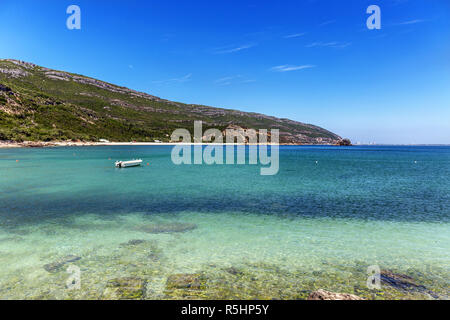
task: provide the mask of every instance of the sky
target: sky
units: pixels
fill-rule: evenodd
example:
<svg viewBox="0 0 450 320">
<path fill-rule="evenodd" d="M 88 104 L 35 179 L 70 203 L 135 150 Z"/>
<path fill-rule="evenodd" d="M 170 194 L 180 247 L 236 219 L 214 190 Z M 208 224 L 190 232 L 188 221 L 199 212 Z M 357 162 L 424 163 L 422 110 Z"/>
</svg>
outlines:
<svg viewBox="0 0 450 320">
<path fill-rule="evenodd" d="M 290 1 L 238 0 L 157 1 L 153 0 L 69 0 L 0 0 L 0 58 L 12 58 L 31 62 L 50 68 L 78 73 L 175 101 L 256 112 L 318 125 L 356 142 L 396 144 L 450 144 L 450 0 L 294 0 Z M 81 30 L 68 30 L 66 22 L 70 15 L 65 12 L 70 4 L 81 8 Z M 366 22 L 370 15 L 365 12 L 369 5 L 379 5 L 381 12 L 381 29 L 368 30 Z"/>
</svg>

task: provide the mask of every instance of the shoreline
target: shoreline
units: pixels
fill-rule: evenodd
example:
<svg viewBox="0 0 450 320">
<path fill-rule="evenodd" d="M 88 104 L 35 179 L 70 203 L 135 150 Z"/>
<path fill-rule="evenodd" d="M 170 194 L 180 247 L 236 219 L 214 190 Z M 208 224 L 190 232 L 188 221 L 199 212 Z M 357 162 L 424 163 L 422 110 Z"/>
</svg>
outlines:
<svg viewBox="0 0 450 320">
<path fill-rule="evenodd" d="M 231 144 L 227 143 L 182 143 L 160 142 L 79 142 L 57 141 L 46 142 L 42 141 L 26 141 L 22 142 L 0 141 L 0 149 L 15 148 L 40 148 L 63 147 L 75 147 L 98 146 L 164 146 L 187 145 L 195 146 L 196 145 L 244 145 L 248 146 L 255 145 L 267 145 L 290 146 L 334 146 L 338 147 L 342 145 L 332 144 L 290 144 L 286 143 L 274 144 L 269 143 L 247 144 L 249 143 L 241 144 L 235 143 Z M 366 147 L 375 146 L 400 146 L 445 147 L 449 147 L 450 144 L 353 144 L 352 146 L 368 146 Z"/>
<path fill-rule="evenodd" d="M 57 141 L 48 142 L 38 141 L 12 142 L 8 141 L 0 141 L 0 149 L 15 148 L 40 148 L 63 147 L 76 147 L 99 146 L 164 146 L 187 145 L 195 146 L 196 145 L 269 145 L 272 143 L 260 144 L 262 143 L 254 144 L 241 144 L 235 143 L 231 144 L 225 143 L 220 144 L 216 143 L 181 143 L 159 142 L 79 142 Z M 431 146 L 440 147 L 448 147 L 450 144 L 384 144 L 354 144 L 353 146 L 395 146 L 412 146 L 433 147 Z M 272 144 L 274 145 L 285 146 L 334 146 L 338 147 L 341 145 L 331 144 L 290 144 L 282 143 L 280 144 Z"/>
<path fill-rule="evenodd" d="M 181 143 L 159 142 L 60 142 L 62 141 L 54 142 L 43 142 L 39 141 L 35 142 L 30 141 L 20 142 L 6 142 L 0 141 L 0 149 L 11 148 L 38 148 L 61 147 L 75 147 L 98 146 L 165 146 L 188 145 L 192 146 L 199 145 L 262 145 L 277 145 L 306 146 L 309 144 L 273 144 L 269 143 L 263 144 L 239 144 L 235 143 L 231 144 L 225 143 L 217 144 L 219 143 Z M 336 146 L 338 145 L 327 144 L 323 145 L 330 146 Z"/>
</svg>

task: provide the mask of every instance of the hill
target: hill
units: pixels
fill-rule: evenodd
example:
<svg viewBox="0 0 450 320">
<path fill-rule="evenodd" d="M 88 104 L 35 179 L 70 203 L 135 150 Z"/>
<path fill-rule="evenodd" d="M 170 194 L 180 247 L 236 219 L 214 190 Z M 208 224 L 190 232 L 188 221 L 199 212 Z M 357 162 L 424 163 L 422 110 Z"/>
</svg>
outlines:
<svg viewBox="0 0 450 320">
<path fill-rule="evenodd" d="M 94 141 L 105 139 L 112 141 L 134 141 L 150 142 L 156 140 L 168 142 L 173 131 L 178 128 L 186 128 L 192 132 L 194 120 L 202 120 L 205 128 L 216 128 L 222 130 L 230 126 L 259 129 L 280 129 L 280 143 L 305 144 L 335 144 L 342 140 L 338 135 L 317 126 L 260 114 L 170 101 L 145 93 L 118 86 L 102 81 L 72 73 L 54 70 L 17 60 L 0 60 L 0 140 L 27 141 L 38 141 L 71 140 Z"/>
</svg>

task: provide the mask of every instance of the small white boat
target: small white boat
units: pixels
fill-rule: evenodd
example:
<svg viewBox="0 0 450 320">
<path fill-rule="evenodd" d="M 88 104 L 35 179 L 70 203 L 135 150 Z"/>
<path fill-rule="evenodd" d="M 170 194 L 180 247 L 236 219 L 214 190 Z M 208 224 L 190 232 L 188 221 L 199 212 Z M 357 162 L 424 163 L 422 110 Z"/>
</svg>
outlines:
<svg viewBox="0 0 450 320">
<path fill-rule="evenodd" d="M 144 160 L 139 159 L 138 160 L 122 161 L 117 161 L 115 162 L 115 166 L 118 168 L 122 168 L 131 167 L 140 166 L 143 161 Z"/>
</svg>

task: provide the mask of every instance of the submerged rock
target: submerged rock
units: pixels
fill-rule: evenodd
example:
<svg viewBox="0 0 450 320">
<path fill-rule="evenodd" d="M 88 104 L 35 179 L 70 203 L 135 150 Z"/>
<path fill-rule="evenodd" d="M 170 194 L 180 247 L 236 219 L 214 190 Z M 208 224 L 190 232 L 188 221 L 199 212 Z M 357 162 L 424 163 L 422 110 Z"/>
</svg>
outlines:
<svg viewBox="0 0 450 320">
<path fill-rule="evenodd" d="M 60 270 L 64 264 L 64 263 L 57 262 L 54 262 L 44 265 L 44 269 L 48 272 L 53 273 L 60 271 Z"/>
<path fill-rule="evenodd" d="M 64 263 L 68 263 L 77 261 L 81 259 L 81 257 L 73 255 L 69 255 L 64 257 L 63 256 L 62 260 Z"/>
<path fill-rule="evenodd" d="M 240 276 L 244 274 L 244 272 L 234 267 L 228 267 L 230 268 L 226 268 L 225 271 L 231 274 L 236 276 Z"/>
<path fill-rule="evenodd" d="M 308 300 L 364 300 L 364 299 L 358 296 L 352 294 L 342 293 L 337 293 L 331 292 L 324 290 L 320 289 L 318 290 L 313 292 L 309 295 Z"/>
<path fill-rule="evenodd" d="M 126 264 L 130 265 L 131 260 L 129 261 L 126 259 L 132 259 L 135 263 L 137 258 L 139 260 L 138 265 L 141 265 L 141 263 L 156 262 L 160 261 L 162 254 L 162 250 L 158 246 L 156 241 L 152 240 L 132 239 L 127 242 L 121 243 L 120 246 L 124 256 L 123 262 L 120 264 Z"/>
<path fill-rule="evenodd" d="M 134 239 L 132 240 L 131 240 L 127 242 L 120 244 L 122 246 L 135 246 L 146 242 L 146 240 L 138 239 Z"/>
<path fill-rule="evenodd" d="M 175 274 L 169 276 L 166 284 L 166 288 L 170 290 L 177 289 L 183 289 L 200 290 L 205 289 L 206 281 L 205 277 L 201 274 Z"/>
<path fill-rule="evenodd" d="M 177 222 L 173 223 L 151 224 L 140 227 L 139 230 L 144 232 L 157 234 L 158 233 L 178 233 L 185 232 L 193 230 L 197 228 L 197 224 L 187 223 L 180 223 Z"/>
<path fill-rule="evenodd" d="M 68 255 L 58 260 L 48 264 L 44 265 L 44 269 L 48 272 L 53 273 L 60 271 L 65 264 L 77 261 L 81 259 L 81 257 L 73 255 Z"/>
<path fill-rule="evenodd" d="M 414 279 L 408 275 L 396 273 L 393 272 L 388 270 L 382 270 L 381 273 L 380 278 L 382 283 L 389 285 L 398 289 L 407 290 L 410 288 L 414 287 L 418 287 L 419 286 L 414 283 Z"/>
<path fill-rule="evenodd" d="M 107 285 L 102 297 L 105 300 L 140 300 L 145 297 L 146 287 L 147 281 L 143 279 L 135 277 L 124 277 L 110 280 Z"/>
<path fill-rule="evenodd" d="M 415 283 L 413 278 L 407 275 L 393 272 L 389 270 L 382 270 L 380 275 L 381 283 L 385 284 L 402 291 L 409 292 L 418 292 L 427 294 L 435 298 L 440 298 L 437 294 L 428 289 L 424 286 Z"/>
</svg>

